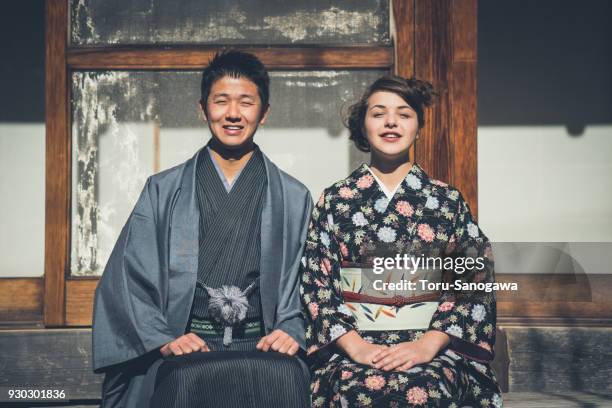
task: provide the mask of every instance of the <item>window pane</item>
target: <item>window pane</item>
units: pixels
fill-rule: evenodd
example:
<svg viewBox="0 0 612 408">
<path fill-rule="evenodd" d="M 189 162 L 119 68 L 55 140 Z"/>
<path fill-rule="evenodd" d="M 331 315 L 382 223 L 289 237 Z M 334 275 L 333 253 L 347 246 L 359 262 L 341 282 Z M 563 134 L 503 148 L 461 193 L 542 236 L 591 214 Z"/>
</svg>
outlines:
<svg viewBox="0 0 612 408">
<path fill-rule="evenodd" d="M 43 123 L 12 123 L 0 122 L 0 172 L 2 179 L 0 186 L 0 197 L 2 197 L 0 216 L 0 224 L 2 228 L 0 235 L 0 277 L 39 277 L 43 275 L 44 267 L 44 233 L 45 211 L 45 128 Z"/>
<path fill-rule="evenodd" d="M 71 270 L 74 275 L 100 274 L 118 235 L 140 193 L 147 176 L 185 161 L 209 140 L 209 131 L 200 120 L 198 110 L 200 72 L 108 72 L 77 72 L 72 75 L 73 125 L 73 197 Z M 280 71 L 271 73 L 271 112 L 267 124 L 257 132 L 255 139 L 265 153 L 280 167 L 306 184 L 315 200 L 325 187 L 345 176 L 366 157 L 352 146 L 341 123 L 340 111 L 359 96 L 367 84 L 385 72 L 370 70 L 347 71 Z"/>
<path fill-rule="evenodd" d="M 364 0 L 357 2 L 350 0 L 296 0 L 292 1 L 276 0 L 255 1 L 251 0 L 211 1 L 188 0 L 178 2 L 165 0 L 71 0 L 71 41 L 73 46 L 100 45 L 167 43 L 228 44 L 343 44 L 347 45 L 362 44 L 390 44 L 388 0 Z"/>
</svg>

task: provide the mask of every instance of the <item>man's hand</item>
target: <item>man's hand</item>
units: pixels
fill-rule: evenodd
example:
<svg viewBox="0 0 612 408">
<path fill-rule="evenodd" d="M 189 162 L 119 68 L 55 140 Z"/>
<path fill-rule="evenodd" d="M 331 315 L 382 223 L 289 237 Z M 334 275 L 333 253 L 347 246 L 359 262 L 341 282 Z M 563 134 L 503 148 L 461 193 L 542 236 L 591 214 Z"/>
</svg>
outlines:
<svg viewBox="0 0 612 408">
<path fill-rule="evenodd" d="M 188 354 L 194 352 L 206 352 L 210 351 L 208 347 L 204 341 L 194 333 L 188 333 L 172 341 L 161 347 L 160 352 L 165 357 L 172 355 L 179 355 Z"/>
<path fill-rule="evenodd" d="M 436 331 L 429 331 L 416 341 L 400 343 L 390 347 L 380 353 L 374 360 L 374 367 L 387 371 L 394 370 L 401 371 L 405 371 L 416 365 L 430 362 L 436 356 L 438 352 L 448 344 L 449 340 L 449 336 L 443 333 Z"/>
<path fill-rule="evenodd" d="M 299 345 L 293 338 L 283 331 L 279 329 L 276 329 L 268 335 L 261 338 L 256 347 L 259 351 L 267 352 L 271 350 L 292 356 L 299 350 Z"/>
</svg>

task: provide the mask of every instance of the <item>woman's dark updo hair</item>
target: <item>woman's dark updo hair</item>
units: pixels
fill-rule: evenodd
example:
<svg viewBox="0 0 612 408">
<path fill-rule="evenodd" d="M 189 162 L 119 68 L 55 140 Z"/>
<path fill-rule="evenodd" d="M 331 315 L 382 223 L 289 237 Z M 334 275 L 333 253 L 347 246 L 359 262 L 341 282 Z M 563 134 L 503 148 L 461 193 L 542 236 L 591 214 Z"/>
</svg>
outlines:
<svg viewBox="0 0 612 408">
<path fill-rule="evenodd" d="M 358 149 L 365 152 L 369 152 L 370 148 L 365 131 L 365 119 L 368 108 L 368 100 L 370 96 L 376 92 L 389 92 L 399 95 L 417 114 L 419 130 L 425 125 L 424 108 L 431 105 L 436 94 L 433 89 L 433 86 L 428 82 L 412 78 L 407 79 L 402 77 L 391 75 L 387 75 L 378 79 L 368 87 L 359 101 L 348 108 L 348 112 L 344 121 L 344 124 L 348 129 L 350 133 L 349 139 L 353 141 Z"/>
</svg>

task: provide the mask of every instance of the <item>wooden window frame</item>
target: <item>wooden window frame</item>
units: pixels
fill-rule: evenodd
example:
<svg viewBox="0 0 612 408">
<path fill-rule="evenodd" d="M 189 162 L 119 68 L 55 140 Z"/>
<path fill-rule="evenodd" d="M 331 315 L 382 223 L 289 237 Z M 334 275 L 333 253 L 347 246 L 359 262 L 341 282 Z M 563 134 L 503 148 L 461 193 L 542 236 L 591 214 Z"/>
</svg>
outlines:
<svg viewBox="0 0 612 408">
<path fill-rule="evenodd" d="M 411 153 L 432 177 L 448 181 L 460 189 L 471 207 L 473 213 L 477 215 L 477 111 L 476 106 L 477 0 L 392 0 L 391 8 L 394 25 L 393 43 L 390 47 L 370 46 L 328 47 L 312 46 L 235 47 L 255 53 L 269 69 L 388 69 L 402 76 L 415 76 L 431 81 L 439 93 L 435 107 L 427 112 L 427 123 Z M 69 0 L 46 0 L 46 148 L 45 269 L 44 278 L 4 279 L 0 281 L 0 296 L 20 290 L 30 293 L 22 300 L 10 305 L 0 304 L 0 320 L 18 320 L 26 315 L 29 320 L 40 315 L 46 327 L 87 326 L 91 324 L 93 294 L 98 281 L 97 277 L 70 277 L 71 164 L 70 73 L 76 70 L 128 70 L 201 69 L 219 47 L 171 46 L 143 46 L 68 48 Z M 498 304 L 498 313 L 501 321 L 554 320 L 568 317 L 589 319 L 609 316 L 612 304 L 595 304 L 589 308 L 570 303 L 514 302 L 502 299 Z M 514 276 L 497 276 L 499 281 L 514 281 Z M 535 278 L 525 277 L 525 284 L 533 284 Z"/>
</svg>

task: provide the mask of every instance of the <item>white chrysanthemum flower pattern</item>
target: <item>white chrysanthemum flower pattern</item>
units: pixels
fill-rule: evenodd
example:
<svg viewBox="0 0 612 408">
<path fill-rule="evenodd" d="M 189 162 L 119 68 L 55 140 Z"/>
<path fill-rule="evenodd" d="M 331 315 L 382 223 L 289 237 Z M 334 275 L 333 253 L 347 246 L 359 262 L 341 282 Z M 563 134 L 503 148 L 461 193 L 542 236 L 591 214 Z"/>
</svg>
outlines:
<svg viewBox="0 0 612 408">
<path fill-rule="evenodd" d="M 471 314 L 472 319 L 478 322 L 482 322 L 485 319 L 486 315 L 486 310 L 484 306 L 485 305 L 479 304 L 475 304 L 472 309 Z"/>
<path fill-rule="evenodd" d="M 494 394 L 492 399 L 492 403 L 495 408 L 502 408 L 503 406 L 503 401 L 500 395 L 498 394 Z"/>
<path fill-rule="evenodd" d="M 461 327 L 457 325 L 454 324 L 452 325 L 446 329 L 446 333 L 447 333 L 456 337 L 461 338 L 463 337 L 463 331 Z"/>
<path fill-rule="evenodd" d="M 337 309 L 337 311 L 343 314 L 348 316 L 352 316 L 352 313 L 349 307 L 345 304 L 341 304 Z"/>
<path fill-rule="evenodd" d="M 416 175 L 412 174 L 408 174 L 407 178 L 406 176 L 406 181 L 409 187 L 413 189 L 417 190 L 421 189 L 422 185 L 421 181 Z"/>
<path fill-rule="evenodd" d="M 468 235 L 473 238 L 477 238 L 479 235 L 479 230 L 477 225 L 471 222 L 469 222 L 467 226 Z"/>
<path fill-rule="evenodd" d="M 435 197 L 429 196 L 425 204 L 425 207 L 432 210 L 439 208 L 439 202 L 437 198 Z"/>
<path fill-rule="evenodd" d="M 336 339 L 346 333 L 346 328 L 339 324 L 337 324 L 331 327 L 329 332 L 330 340 L 332 341 Z"/>
<path fill-rule="evenodd" d="M 378 212 L 381 213 L 385 212 L 389 203 L 389 200 L 385 197 L 381 197 L 376 201 L 374 205 L 374 209 Z"/>
<path fill-rule="evenodd" d="M 320 233 L 320 240 L 321 242 L 324 246 L 329 248 L 330 244 L 330 238 L 326 231 L 325 233 L 324 231 Z"/>
<path fill-rule="evenodd" d="M 355 226 L 361 227 L 364 226 L 368 224 L 368 222 L 364 215 L 361 211 L 354 213 L 351 218 Z"/>
<path fill-rule="evenodd" d="M 377 234 L 379 239 L 384 242 L 387 243 L 391 243 L 395 241 L 396 239 L 396 232 L 393 228 L 389 227 L 383 227 L 378 230 Z"/>
</svg>

